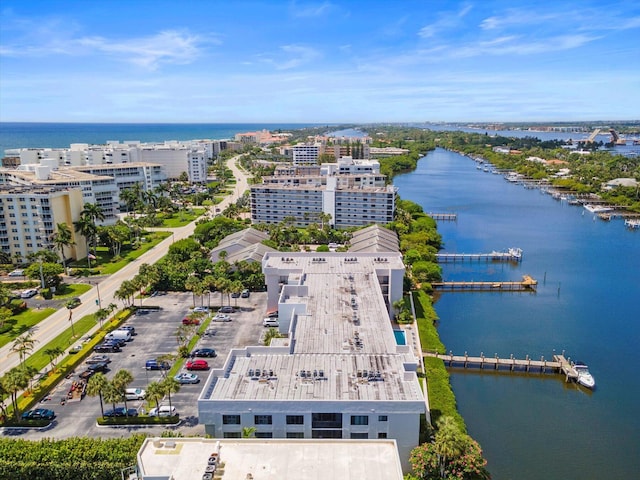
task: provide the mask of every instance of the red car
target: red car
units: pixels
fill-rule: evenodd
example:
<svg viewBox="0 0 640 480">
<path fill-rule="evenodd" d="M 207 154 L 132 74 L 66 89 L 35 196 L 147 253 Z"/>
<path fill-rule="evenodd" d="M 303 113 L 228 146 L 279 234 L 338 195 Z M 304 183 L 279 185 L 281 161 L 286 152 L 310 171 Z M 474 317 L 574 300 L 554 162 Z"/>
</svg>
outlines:
<svg viewBox="0 0 640 480">
<path fill-rule="evenodd" d="M 182 320 L 182 324 L 185 325 L 200 325 L 200 320 L 196 318 L 192 318 L 186 317 Z"/>
<path fill-rule="evenodd" d="M 204 360 L 198 359 L 194 360 L 191 360 L 186 363 L 186 369 L 189 370 L 208 370 L 209 368 L 208 362 Z"/>
</svg>

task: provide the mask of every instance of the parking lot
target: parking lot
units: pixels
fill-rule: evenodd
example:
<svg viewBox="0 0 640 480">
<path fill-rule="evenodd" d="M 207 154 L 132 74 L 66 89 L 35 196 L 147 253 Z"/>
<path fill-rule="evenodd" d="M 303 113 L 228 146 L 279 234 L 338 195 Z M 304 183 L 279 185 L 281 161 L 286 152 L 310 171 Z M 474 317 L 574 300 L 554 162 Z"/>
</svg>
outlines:
<svg viewBox="0 0 640 480">
<path fill-rule="evenodd" d="M 110 358 L 109 369 L 105 374 L 109 380 L 121 369 L 127 369 L 135 378 L 128 388 L 145 388 L 149 382 L 162 380 L 164 372 L 160 370 L 149 370 L 145 368 L 146 361 L 166 354 L 177 355 L 178 342 L 175 333 L 185 316 L 190 313 L 193 306 L 193 295 L 187 292 L 158 295 L 145 300 L 142 306 L 159 306 L 160 310 L 152 310 L 132 316 L 124 325 L 135 327 L 135 335 L 119 352 L 105 354 Z M 18 435 L 25 438 L 34 439 L 45 437 L 63 438 L 73 436 L 121 437 L 128 432 L 140 431 L 151 434 L 158 434 L 166 427 L 96 427 L 96 418 L 100 416 L 100 398 L 86 396 L 80 401 L 67 401 L 66 397 L 73 382 L 86 368 L 88 364 L 84 363 L 77 367 L 73 375 L 66 379 L 52 391 L 47 400 L 35 406 L 53 409 L 57 416 L 52 426 L 43 431 L 34 430 L 17 432 L 5 432 L 5 435 Z M 266 307 L 266 293 L 252 293 L 248 298 L 233 298 L 230 305 L 239 307 L 231 314 L 232 322 L 210 322 L 208 329 L 210 335 L 202 335 L 194 348 L 214 348 L 218 356 L 214 358 L 204 358 L 212 368 L 223 366 L 230 349 L 258 344 L 265 329 L 262 325 Z M 180 430 L 188 434 L 204 433 L 204 429 L 198 426 L 197 411 L 197 399 L 209 373 L 208 371 L 193 371 L 201 380 L 199 384 L 182 384 L 179 392 L 171 395 L 171 402 L 176 408 L 181 420 Z M 127 401 L 128 408 L 136 408 L 141 414 L 153 406 L 142 400 Z M 210 298 L 213 316 L 220 302 L 220 294 L 212 294 Z M 209 298 L 205 296 L 203 305 L 208 306 Z M 111 409 L 112 405 L 104 404 L 105 411 Z M 169 404 L 167 398 L 161 403 Z M 115 407 L 125 406 L 122 402 Z M 197 297 L 197 307 L 201 303 Z M 183 367 L 181 372 L 188 371 Z"/>
</svg>

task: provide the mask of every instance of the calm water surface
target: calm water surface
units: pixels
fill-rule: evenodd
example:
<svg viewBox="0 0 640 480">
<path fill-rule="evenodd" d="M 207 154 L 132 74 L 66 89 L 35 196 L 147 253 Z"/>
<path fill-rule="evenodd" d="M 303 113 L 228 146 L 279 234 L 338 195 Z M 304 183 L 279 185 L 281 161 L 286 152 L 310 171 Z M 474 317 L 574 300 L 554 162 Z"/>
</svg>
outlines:
<svg viewBox="0 0 640 480">
<path fill-rule="evenodd" d="M 436 150 L 420 161 L 417 171 L 395 178 L 401 197 L 418 203 L 428 212 L 457 212 L 458 222 L 438 222 L 447 252 L 475 253 L 519 247 L 525 251 L 522 264 L 480 263 L 444 265 L 445 280 L 519 280 L 526 273 L 539 280 L 538 293 L 444 293 L 435 305 L 440 318 L 439 333 L 448 350 L 458 354 L 513 355 L 550 358 L 555 350 L 589 365 L 598 385 L 594 393 L 552 375 L 536 376 L 452 371 L 451 380 L 461 412 L 471 435 L 481 443 L 494 479 L 617 479 L 640 478 L 640 382 L 637 359 L 640 343 L 640 232 L 626 230 L 621 219 L 605 223 L 578 207 L 554 200 L 551 196 L 507 182 L 500 176 L 477 170 L 472 160 L 451 152 Z"/>
</svg>

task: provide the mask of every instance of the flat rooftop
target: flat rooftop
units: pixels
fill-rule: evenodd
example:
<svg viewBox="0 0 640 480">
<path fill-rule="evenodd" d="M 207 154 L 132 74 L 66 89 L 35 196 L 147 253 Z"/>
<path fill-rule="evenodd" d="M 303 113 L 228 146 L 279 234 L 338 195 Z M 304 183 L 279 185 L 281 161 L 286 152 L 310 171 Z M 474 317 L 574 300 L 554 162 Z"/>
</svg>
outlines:
<svg viewBox="0 0 640 480">
<path fill-rule="evenodd" d="M 266 355 L 237 356 L 228 375 L 218 378 L 214 389 L 209 397 L 200 397 L 204 400 L 233 401 L 288 401 L 309 400 L 362 401 L 387 401 L 391 402 L 410 401 L 424 402 L 424 398 L 414 372 L 404 372 L 404 361 L 416 361 L 409 355 L 380 354 L 376 355 L 356 354 L 337 355 L 333 354 Z"/>
<path fill-rule="evenodd" d="M 145 441 L 138 453 L 138 463 L 141 479 L 155 479 L 191 480 L 202 478 L 212 453 L 218 453 L 218 474 L 223 467 L 223 479 L 249 480 L 324 480 L 328 479 L 345 480 L 402 480 L 403 476 L 395 441 L 391 439 L 371 440 L 245 439 L 150 438 Z"/>
</svg>

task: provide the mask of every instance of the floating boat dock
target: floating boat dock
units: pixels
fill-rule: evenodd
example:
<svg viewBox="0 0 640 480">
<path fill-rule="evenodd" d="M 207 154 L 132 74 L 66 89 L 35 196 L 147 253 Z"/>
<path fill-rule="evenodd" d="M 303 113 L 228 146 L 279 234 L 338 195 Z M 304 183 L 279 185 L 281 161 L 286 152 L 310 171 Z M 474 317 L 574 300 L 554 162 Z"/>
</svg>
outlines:
<svg viewBox="0 0 640 480">
<path fill-rule="evenodd" d="M 512 355 L 508 358 L 500 358 L 497 354 L 493 357 L 488 357 L 481 353 L 480 357 L 469 356 L 466 351 L 464 355 L 453 355 L 453 353 L 443 354 L 434 352 L 422 351 L 425 357 L 437 358 L 441 359 L 450 367 L 477 368 L 484 369 L 485 367 L 497 370 L 523 373 L 553 373 L 565 375 L 565 381 L 576 380 L 578 376 L 577 372 L 567 358 L 565 358 L 564 353 L 559 355 L 554 354 L 551 361 L 545 360 L 543 355 L 539 360 L 532 360 L 528 355 L 523 359 L 517 359 Z"/>
<path fill-rule="evenodd" d="M 457 214 L 455 213 L 437 213 L 431 212 L 426 214 L 438 222 L 438 220 L 443 221 L 457 221 Z"/>
<path fill-rule="evenodd" d="M 440 253 L 436 254 L 437 260 L 442 263 L 447 262 L 482 261 L 491 261 L 522 262 L 522 250 L 519 248 L 511 248 L 506 251 L 499 252 L 495 251 L 488 253 L 467 254 L 463 253 Z"/>
<path fill-rule="evenodd" d="M 444 291 L 492 291 L 496 292 L 505 291 L 523 291 L 536 292 L 538 281 L 526 274 L 521 282 L 501 281 L 494 282 L 490 281 L 468 281 L 436 282 L 432 283 L 433 289 Z"/>
</svg>

